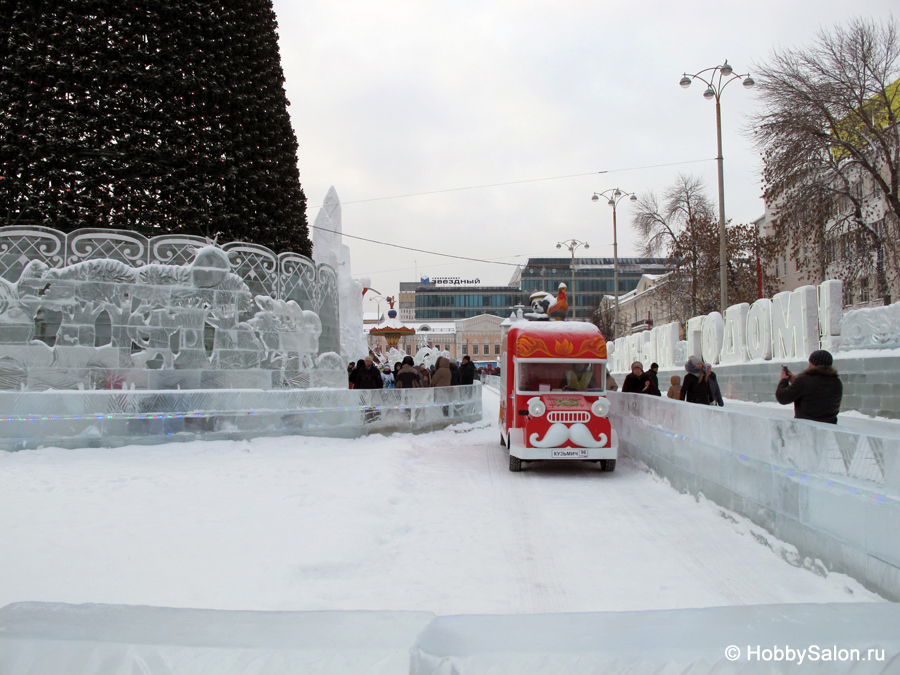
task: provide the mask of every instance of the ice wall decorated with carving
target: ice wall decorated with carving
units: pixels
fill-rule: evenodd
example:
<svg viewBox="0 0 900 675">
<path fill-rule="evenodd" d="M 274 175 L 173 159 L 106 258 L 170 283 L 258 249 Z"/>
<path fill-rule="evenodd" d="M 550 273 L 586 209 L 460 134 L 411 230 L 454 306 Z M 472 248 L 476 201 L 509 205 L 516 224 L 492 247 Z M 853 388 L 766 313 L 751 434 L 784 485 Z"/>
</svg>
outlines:
<svg viewBox="0 0 900 675">
<path fill-rule="evenodd" d="M 198 237 L 165 235 L 149 239 L 130 231 L 84 229 L 65 234 L 48 227 L 0 227 L 0 389 L 34 391 L 53 389 L 277 389 L 322 386 L 346 387 L 346 376 L 340 356 L 339 301 L 335 270 L 293 253 L 276 254 L 263 246 L 234 242 L 218 247 Z"/>
</svg>

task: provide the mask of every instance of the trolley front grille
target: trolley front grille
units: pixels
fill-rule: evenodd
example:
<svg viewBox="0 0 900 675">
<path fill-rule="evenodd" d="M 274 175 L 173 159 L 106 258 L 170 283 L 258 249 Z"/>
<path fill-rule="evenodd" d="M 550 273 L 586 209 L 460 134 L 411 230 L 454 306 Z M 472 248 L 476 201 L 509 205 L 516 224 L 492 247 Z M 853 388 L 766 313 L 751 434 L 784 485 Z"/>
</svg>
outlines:
<svg viewBox="0 0 900 675">
<path fill-rule="evenodd" d="M 553 411 L 548 414 L 548 421 L 551 423 L 587 423 L 590 419 L 590 413 L 586 411 Z"/>
</svg>

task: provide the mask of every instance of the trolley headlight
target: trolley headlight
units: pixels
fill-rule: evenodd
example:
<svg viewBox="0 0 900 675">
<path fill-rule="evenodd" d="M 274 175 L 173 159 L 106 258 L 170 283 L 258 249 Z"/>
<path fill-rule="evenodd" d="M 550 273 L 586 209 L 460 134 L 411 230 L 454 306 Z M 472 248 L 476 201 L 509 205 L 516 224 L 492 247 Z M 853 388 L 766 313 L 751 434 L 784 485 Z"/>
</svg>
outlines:
<svg viewBox="0 0 900 675">
<path fill-rule="evenodd" d="M 535 417 L 542 417 L 546 411 L 546 407 L 539 397 L 535 397 L 528 400 L 528 411 L 530 416 Z"/>
<path fill-rule="evenodd" d="M 594 415 L 598 417 L 605 417 L 607 414 L 610 406 L 609 401 L 605 398 L 598 398 L 591 406 L 591 410 Z"/>
</svg>

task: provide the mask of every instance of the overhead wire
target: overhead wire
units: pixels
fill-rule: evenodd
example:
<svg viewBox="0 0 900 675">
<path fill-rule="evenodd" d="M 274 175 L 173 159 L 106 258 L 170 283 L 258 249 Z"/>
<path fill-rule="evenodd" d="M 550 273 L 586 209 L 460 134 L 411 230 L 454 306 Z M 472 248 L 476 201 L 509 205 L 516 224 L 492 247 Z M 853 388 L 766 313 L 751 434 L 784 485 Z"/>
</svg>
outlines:
<svg viewBox="0 0 900 675">
<path fill-rule="evenodd" d="M 348 201 L 342 201 L 341 205 L 355 204 L 437 194 L 487 188 L 547 181 L 631 171 L 713 161 L 717 158 L 700 159 L 650 165 L 605 170 L 582 173 L 522 180 L 445 189 L 365 199 Z M 307 207 L 312 209 L 321 208 L 325 205 L 320 205 L 315 207 Z"/>
<path fill-rule="evenodd" d="M 617 169 L 602 170 L 593 172 L 507 182 L 446 189 L 400 195 L 342 202 L 341 205 L 362 203 L 469 190 L 537 182 L 637 170 L 656 168 L 711 161 L 716 158 L 684 161 Z M 475 258 L 444 253 L 400 245 L 344 233 L 314 225 L 311 228 L 349 238 L 408 251 L 473 262 L 520 267 L 521 263 L 511 263 Z M 310 208 L 322 208 L 322 206 Z"/>
</svg>

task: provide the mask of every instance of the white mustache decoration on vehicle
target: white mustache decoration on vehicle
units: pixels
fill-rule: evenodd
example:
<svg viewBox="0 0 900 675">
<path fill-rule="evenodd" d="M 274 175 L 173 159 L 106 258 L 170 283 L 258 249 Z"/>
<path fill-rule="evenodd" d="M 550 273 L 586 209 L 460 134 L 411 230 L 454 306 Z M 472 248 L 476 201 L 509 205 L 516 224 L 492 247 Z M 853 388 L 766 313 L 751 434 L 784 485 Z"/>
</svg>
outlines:
<svg viewBox="0 0 900 675">
<path fill-rule="evenodd" d="M 533 447 L 542 448 L 549 448 L 558 447 L 570 440 L 577 446 L 587 448 L 601 448 L 607 446 L 608 438 L 606 434 L 601 433 L 599 439 L 595 439 L 586 425 L 579 423 L 568 426 L 562 423 L 555 423 L 550 426 L 543 439 L 538 440 L 538 433 L 533 433 L 530 437 L 530 443 Z"/>
</svg>

